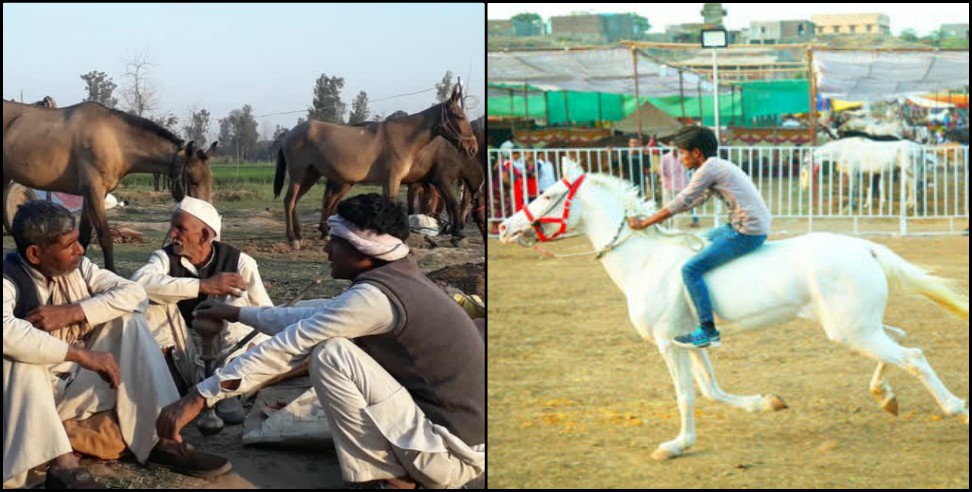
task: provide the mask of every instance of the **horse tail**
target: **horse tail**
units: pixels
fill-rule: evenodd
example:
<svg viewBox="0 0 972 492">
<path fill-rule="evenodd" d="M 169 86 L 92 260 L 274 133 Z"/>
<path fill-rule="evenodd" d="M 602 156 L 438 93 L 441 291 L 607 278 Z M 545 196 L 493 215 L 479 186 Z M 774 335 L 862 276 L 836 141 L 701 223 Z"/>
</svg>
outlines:
<svg viewBox="0 0 972 492">
<path fill-rule="evenodd" d="M 908 262 L 886 247 L 879 245 L 872 245 L 872 254 L 881 265 L 891 285 L 900 288 L 909 293 L 919 294 L 929 299 L 963 320 L 969 321 L 969 301 L 954 290 L 946 279 L 931 275 L 926 271 Z"/>
<path fill-rule="evenodd" d="M 283 150 L 282 148 L 278 150 L 278 156 L 276 170 L 274 180 L 274 197 L 278 198 L 283 188 L 286 171 L 286 161 Z"/>
</svg>

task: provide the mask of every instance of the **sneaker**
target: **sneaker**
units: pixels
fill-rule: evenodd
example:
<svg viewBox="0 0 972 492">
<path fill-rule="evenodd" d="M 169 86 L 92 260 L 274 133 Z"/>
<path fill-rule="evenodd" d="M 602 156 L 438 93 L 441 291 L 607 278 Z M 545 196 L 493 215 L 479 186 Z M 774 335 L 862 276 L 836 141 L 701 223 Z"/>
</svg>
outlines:
<svg viewBox="0 0 972 492">
<path fill-rule="evenodd" d="M 216 414 L 223 420 L 226 425 L 237 425 L 243 423 L 246 417 L 246 412 L 239 396 L 220 400 L 216 405 Z"/>
<path fill-rule="evenodd" d="M 691 334 L 677 336 L 673 340 L 674 344 L 680 347 L 687 348 L 716 348 L 721 346 L 721 338 L 719 332 L 715 331 L 711 334 L 706 332 L 702 327 L 698 327 Z"/>
<path fill-rule="evenodd" d="M 185 442 L 179 446 L 178 452 L 164 451 L 158 446 L 153 448 L 147 460 L 147 464 L 168 468 L 177 473 L 189 476 L 204 478 L 222 475 L 230 471 L 232 466 L 228 459 L 218 455 L 197 451 Z"/>
<path fill-rule="evenodd" d="M 49 468 L 46 475 L 44 489 L 105 489 L 107 487 L 94 480 L 90 472 L 83 468 L 79 468 L 68 470 L 57 470 Z"/>
</svg>

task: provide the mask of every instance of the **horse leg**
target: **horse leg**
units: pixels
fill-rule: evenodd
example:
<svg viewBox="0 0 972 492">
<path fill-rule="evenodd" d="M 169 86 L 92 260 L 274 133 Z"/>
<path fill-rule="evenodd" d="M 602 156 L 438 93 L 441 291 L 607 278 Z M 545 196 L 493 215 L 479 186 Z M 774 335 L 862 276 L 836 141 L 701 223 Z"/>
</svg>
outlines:
<svg viewBox="0 0 972 492">
<path fill-rule="evenodd" d="M 293 178 L 283 201 L 286 224 L 286 234 L 290 245 L 293 250 L 300 250 L 300 243 L 295 232 L 296 218 L 296 198 L 299 192 L 300 185 Z"/>
<path fill-rule="evenodd" d="M 86 251 L 92 238 L 92 223 L 88 213 L 86 206 L 82 211 L 80 218 L 79 231 L 79 242 Z"/>
<path fill-rule="evenodd" d="M 294 201 L 293 222 L 293 232 L 299 248 L 299 245 L 302 240 L 302 228 L 296 208 L 296 205 L 301 199 L 317 182 L 321 176 L 315 167 L 308 167 L 305 171 L 305 173 L 297 189 Z"/>
<path fill-rule="evenodd" d="M 88 215 L 91 222 L 98 235 L 100 245 L 104 254 L 105 269 L 116 272 L 113 259 L 113 242 L 105 210 L 105 190 L 93 187 L 88 187 L 84 192 L 84 213 Z"/>
<path fill-rule="evenodd" d="M 424 195 L 422 183 L 416 182 L 408 185 L 407 198 L 407 213 L 409 216 L 414 215 L 415 211 L 414 205 L 417 199 L 421 205 L 423 195 Z"/>
<path fill-rule="evenodd" d="M 788 408 L 785 402 L 779 397 L 775 395 L 765 395 L 739 396 L 726 393 L 720 388 L 716 380 L 711 362 L 707 352 L 698 350 L 692 350 L 688 352 L 692 363 L 691 369 L 695 380 L 703 396 L 710 400 L 731 405 L 753 413 L 784 410 Z"/>
<path fill-rule="evenodd" d="M 436 177 L 433 182 L 443 202 L 444 202 L 450 218 L 450 230 L 454 244 L 464 237 L 462 232 L 463 226 L 461 219 L 458 200 L 455 195 L 453 185 L 445 177 Z"/>
<path fill-rule="evenodd" d="M 968 425 L 968 409 L 967 402 L 952 394 L 945 386 L 927 361 L 920 349 L 903 347 L 895 342 L 881 324 L 881 328 L 848 338 L 845 344 L 851 349 L 878 361 L 879 365 L 871 383 L 871 391 L 876 397 L 880 396 L 882 407 L 893 414 L 897 409 L 897 402 L 893 392 L 889 393 L 890 387 L 884 380 L 885 366 L 892 365 L 897 366 L 918 378 L 931 394 L 945 414 L 959 417 L 964 424 Z M 886 327 L 902 333 L 900 329 Z M 846 333 L 861 330 L 845 330 Z"/>
<path fill-rule="evenodd" d="M 337 205 L 353 186 L 354 184 L 336 181 L 329 179 L 322 202 L 322 213 L 319 228 L 322 238 L 329 236 L 329 228 L 327 224 L 327 218 L 336 213 Z"/>
<path fill-rule="evenodd" d="M 7 213 L 7 203 L 13 182 L 8 179 L 3 179 L 2 200 L 3 226 L 9 235 L 11 234 L 13 217 L 9 217 Z"/>
<path fill-rule="evenodd" d="M 474 192 L 470 192 L 472 200 L 472 213 L 474 222 L 476 223 L 483 237 L 484 241 L 487 239 L 487 229 L 485 211 L 484 191 L 482 187 Z"/>
<path fill-rule="evenodd" d="M 695 394 L 693 386 L 689 359 L 687 350 L 673 345 L 659 346 L 659 348 L 674 382 L 680 414 L 681 427 L 679 435 L 676 439 L 661 444 L 652 454 L 652 458 L 656 460 L 665 460 L 679 457 L 696 443 L 694 416 Z"/>
</svg>

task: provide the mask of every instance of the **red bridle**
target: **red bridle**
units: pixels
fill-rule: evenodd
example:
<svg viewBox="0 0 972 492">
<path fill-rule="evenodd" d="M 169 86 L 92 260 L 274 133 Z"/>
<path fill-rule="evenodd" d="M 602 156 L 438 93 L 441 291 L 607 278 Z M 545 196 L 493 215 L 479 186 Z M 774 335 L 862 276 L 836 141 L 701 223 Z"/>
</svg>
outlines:
<svg viewBox="0 0 972 492">
<path fill-rule="evenodd" d="M 571 202 L 580 186 L 584 180 L 585 175 L 581 175 L 573 184 L 568 181 L 566 177 L 561 180 L 569 189 L 567 194 L 561 196 L 548 210 L 535 219 L 528 207 L 523 207 L 523 212 L 537 233 L 538 239 L 542 242 L 550 241 L 565 233 L 567 229 L 567 222 L 570 212 Z M 563 216 L 559 218 L 552 218 L 544 217 L 547 213 L 558 205 L 562 200 L 566 200 L 563 211 Z M 548 238 L 544 232 L 542 225 L 547 223 L 560 224 L 560 229 Z"/>
</svg>

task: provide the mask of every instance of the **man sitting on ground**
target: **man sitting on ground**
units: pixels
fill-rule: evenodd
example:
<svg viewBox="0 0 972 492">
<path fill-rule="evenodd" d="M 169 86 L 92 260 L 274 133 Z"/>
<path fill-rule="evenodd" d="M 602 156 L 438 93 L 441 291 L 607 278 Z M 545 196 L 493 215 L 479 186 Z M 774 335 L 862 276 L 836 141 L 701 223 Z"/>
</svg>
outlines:
<svg viewBox="0 0 972 492">
<path fill-rule="evenodd" d="M 421 272 L 406 246 L 409 230 L 404 206 L 376 193 L 346 199 L 328 221 L 332 238 L 325 248 L 334 278 L 353 280 L 349 289 L 334 299 L 304 308 L 243 308 L 207 301 L 197 309 L 197 316 L 211 320 L 241 321 L 275 336 L 252 349 L 192 389 L 183 399 L 163 409 L 157 424 L 160 435 L 173 437 L 208 404 L 252 390 L 275 376 L 293 370 L 309 359 L 309 374 L 328 419 L 344 478 L 355 488 L 455 488 L 481 477 L 485 470 L 485 345 L 472 319 L 448 295 Z"/>
<path fill-rule="evenodd" d="M 49 462 L 45 488 L 103 488 L 80 466 L 63 421 L 74 419 L 82 421 L 102 412 L 113 412 L 120 438 L 140 463 L 151 462 L 191 476 L 217 476 L 232 468 L 227 458 L 193 451 L 168 435 L 160 440 L 152 426 L 161 408 L 180 398 L 142 314 L 147 303 L 144 290 L 138 285 L 102 269 L 83 256 L 73 215 L 61 206 L 44 200 L 23 204 L 14 217 L 11 232 L 18 250 L 5 256 L 3 267 L 3 386 L 4 425 L 3 474 L 4 488 L 23 487 L 29 470 Z"/>
<path fill-rule="evenodd" d="M 181 394 L 204 378 L 200 346 L 188 329 L 194 318 L 193 311 L 202 301 L 213 298 L 227 301 L 239 307 L 274 306 L 264 287 L 255 259 L 220 240 L 221 219 L 215 208 L 208 202 L 187 196 L 176 207 L 171 218 L 170 245 L 152 253 L 148 263 L 133 275 L 132 279 L 144 288 L 151 303 L 146 314 L 153 334 L 165 354 Z M 238 397 L 221 401 L 216 411 L 226 424 L 238 424 L 243 422 L 246 414 Z M 232 323 L 222 331 L 217 344 L 217 351 L 231 347 L 240 339 L 245 337 L 253 329 L 238 323 Z M 270 337 L 259 333 L 251 343 L 260 343 Z M 246 347 L 242 347 L 229 356 L 227 360 L 244 352 Z"/>
</svg>

